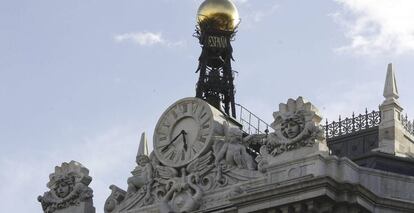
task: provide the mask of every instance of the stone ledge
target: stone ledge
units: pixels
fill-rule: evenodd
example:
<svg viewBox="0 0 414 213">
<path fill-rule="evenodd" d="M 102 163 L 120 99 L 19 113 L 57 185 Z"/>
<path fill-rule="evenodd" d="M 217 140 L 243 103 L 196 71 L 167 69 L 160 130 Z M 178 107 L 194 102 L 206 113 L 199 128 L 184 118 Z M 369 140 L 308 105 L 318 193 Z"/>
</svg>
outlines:
<svg viewBox="0 0 414 213">
<path fill-rule="evenodd" d="M 71 206 L 67 208 L 54 211 L 56 212 L 54 213 L 90 213 L 95 212 L 95 208 L 93 206 L 92 202 L 81 202 L 81 203 L 75 206 Z"/>
<path fill-rule="evenodd" d="M 408 210 L 414 208 L 414 202 L 409 202 L 396 199 L 386 198 L 381 198 L 359 184 L 341 183 L 327 176 L 328 177 L 318 177 L 307 180 L 298 179 L 296 183 L 293 182 L 288 184 L 252 192 L 232 198 L 231 200 L 238 209 L 238 212 L 250 212 L 287 205 L 300 202 L 312 200 L 329 200 L 333 202 L 357 205 L 368 211 L 374 212 L 378 209 L 388 209 L 403 212 Z"/>
</svg>

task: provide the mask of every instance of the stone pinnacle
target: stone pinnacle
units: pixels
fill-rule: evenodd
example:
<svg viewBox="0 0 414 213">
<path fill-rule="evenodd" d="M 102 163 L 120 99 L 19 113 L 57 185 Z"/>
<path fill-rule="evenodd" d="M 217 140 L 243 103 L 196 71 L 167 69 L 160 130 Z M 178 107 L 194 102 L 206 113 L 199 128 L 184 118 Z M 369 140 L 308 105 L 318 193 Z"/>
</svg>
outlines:
<svg viewBox="0 0 414 213">
<path fill-rule="evenodd" d="M 395 74 L 392 63 L 391 62 L 388 66 L 386 78 L 385 82 L 383 95 L 386 99 L 387 100 L 398 99 L 399 97 L 396 81 Z"/>
<path fill-rule="evenodd" d="M 138 151 L 137 156 L 145 155 L 148 156 L 148 151 L 147 138 L 145 132 L 143 132 L 141 136 L 141 138 Z"/>
</svg>

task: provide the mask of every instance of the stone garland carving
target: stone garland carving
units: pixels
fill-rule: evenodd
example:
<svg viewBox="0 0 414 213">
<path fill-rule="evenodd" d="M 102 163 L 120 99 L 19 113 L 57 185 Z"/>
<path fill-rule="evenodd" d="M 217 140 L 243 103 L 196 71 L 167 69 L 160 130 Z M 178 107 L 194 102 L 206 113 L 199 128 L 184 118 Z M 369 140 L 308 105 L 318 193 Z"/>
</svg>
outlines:
<svg viewBox="0 0 414 213">
<path fill-rule="evenodd" d="M 144 207 L 149 205 L 158 204 L 162 213 L 166 212 L 190 212 L 198 209 L 202 203 L 203 195 L 210 190 L 229 186 L 263 176 L 257 170 L 257 166 L 251 156 L 246 152 L 246 148 L 243 144 L 243 133 L 239 128 L 230 127 L 226 122 L 224 125 L 224 135 L 215 137 L 215 141 L 212 150 L 191 162 L 187 166 L 179 168 L 166 167 L 161 164 L 153 153 L 148 157 L 139 150 L 137 157 L 137 163 L 138 165 L 132 173 L 132 177 L 128 179 L 128 189 L 126 192 L 115 186 L 111 186 L 112 193 L 108 198 L 105 205 L 105 213 L 126 212 L 129 210 Z M 233 195 L 240 191 L 229 188 L 231 192 L 229 195 Z M 141 140 L 141 144 L 146 143 Z"/>
<path fill-rule="evenodd" d="M 50 191 L 45 192 L 43 196 L 39 196 L 37 200 L 41 203 L 44 213 L 52 213 L 58 210 L 78 205 L 82 202 L 92 202 L 93 193 L 92 189 L 88 186 L 93 179 L 88 175 L 89 171 L 79 163 L 74 161 L 69 162 L 71 163 L 62 163 L 61 167 L 57 166 L 55 168 L 55 172 L 49 175 L 50 180 L 47 185 Z"/>
</svg>

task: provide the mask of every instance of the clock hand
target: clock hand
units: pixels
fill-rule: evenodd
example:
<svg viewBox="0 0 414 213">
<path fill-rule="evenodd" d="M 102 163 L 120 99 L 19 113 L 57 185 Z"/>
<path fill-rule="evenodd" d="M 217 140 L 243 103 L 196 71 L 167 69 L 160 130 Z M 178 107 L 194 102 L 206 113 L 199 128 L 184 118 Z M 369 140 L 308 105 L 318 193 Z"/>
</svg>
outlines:
<svg viewBox="0 0 414 213">
<path fill-rule="evenodd" d="M 186 137 L 187 133 L 183 130 L 182 129 L 183 136 L 183 140 L 184 146 L 183 147 L 186 152 L 187 150 L 187 146 Z"/>
<path fill-rule="evenodd" d="M 163 152 L 168 149 L 169 146 L 173 144 L 173 142 L 175 142 L 179 137 L 180 136 L 186 132 L 183 130 L 178 134 L 178 135 L 169 142 L 169 144 L 164 147 L 163 147 L 161 151 Z"/>
</svg>

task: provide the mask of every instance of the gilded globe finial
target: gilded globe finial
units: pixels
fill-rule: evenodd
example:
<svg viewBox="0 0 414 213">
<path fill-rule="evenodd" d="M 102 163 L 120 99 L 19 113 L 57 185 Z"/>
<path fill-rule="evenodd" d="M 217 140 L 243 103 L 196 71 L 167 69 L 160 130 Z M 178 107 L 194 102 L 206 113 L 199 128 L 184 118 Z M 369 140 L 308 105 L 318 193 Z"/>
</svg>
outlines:
<svg viewBox="0 0 414 213">
<path fill-rule="evenodd" d="M 205 0 L 200 6 L 198 10 L 197 17 L 198 24 L 202 30 L 205 27 L 226 31 L 234 31 L 237 27 L 240 21 L 238 10 L 234 4 L 231 0 Z"/>
</svg>

